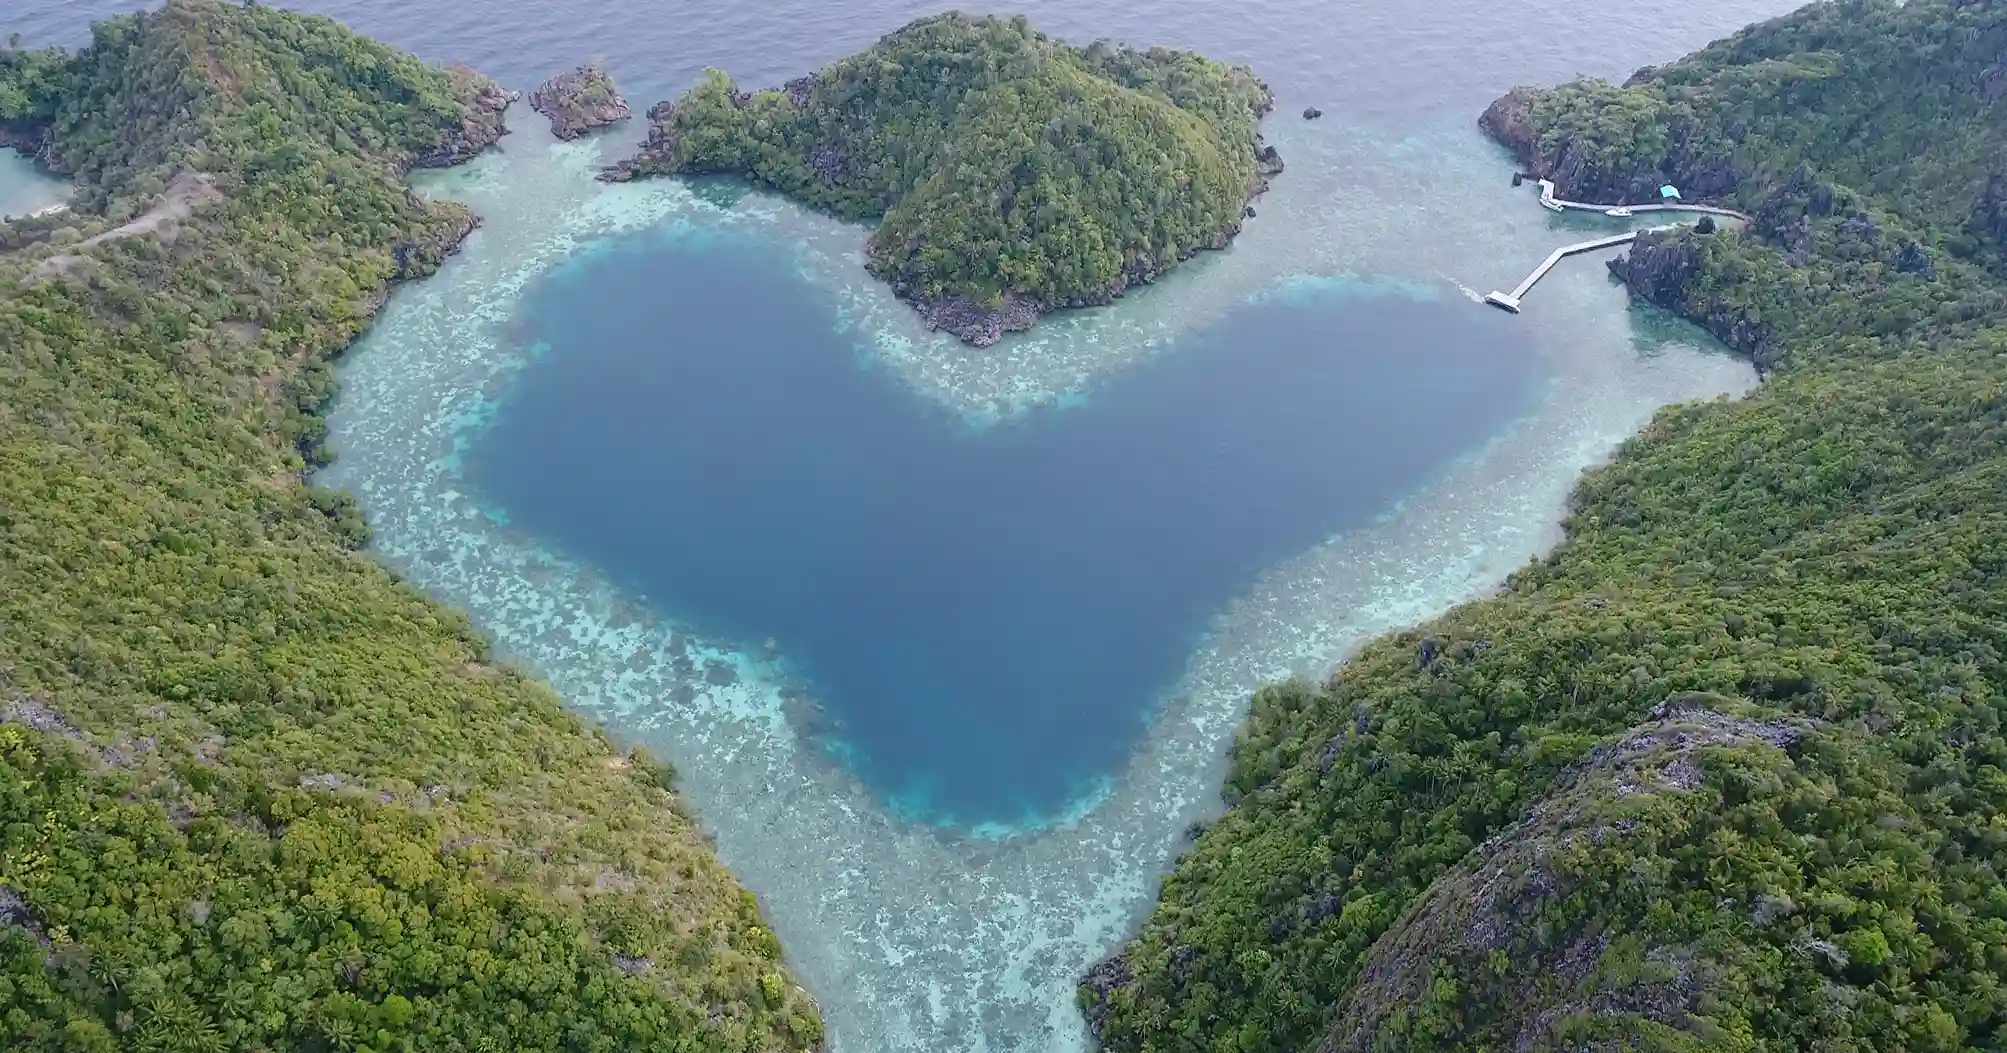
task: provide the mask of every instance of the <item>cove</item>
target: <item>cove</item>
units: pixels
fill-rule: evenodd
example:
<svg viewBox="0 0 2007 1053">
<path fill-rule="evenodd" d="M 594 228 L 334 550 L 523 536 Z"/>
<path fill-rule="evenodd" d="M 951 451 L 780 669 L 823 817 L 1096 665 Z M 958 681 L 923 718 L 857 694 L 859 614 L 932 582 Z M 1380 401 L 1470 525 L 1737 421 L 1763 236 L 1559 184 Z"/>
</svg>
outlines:
<svg viewBox="0 0 2007 1053">
<path fill-rule="evenodd" d="M 11 149 L 0 148 L 0 217 L 21 217 L 47 206 L 62 202 L 68 189 L 64 183 L 45 174 L 27 157 Z"/>
<path fill-rule="evenodd" d="M 801 278 L 788 251 L 769 238 L 683 229 L 648 230 L 595 244 L 548 271 L 524 295 L 509 337 L 534 349 L 464 453 L 464 478 L 495 518 L 553 550 L 589 563 L 692 631 L 772 654 L 820 706 L 809 734 L 902 814 L 940 824 L 1034 824 L 1064 812 L 1119 768 L 1216 615 L 1265 569 L 1341 532 L 1372 521 L 1532 407 L 1543 377 L 1525 331 L 1464 301 L 1352 285 L 1277 294 L 1250 303 L 1074 401 L 981 429 L 918 395 L 860 353 L 831 299 Z"/>
</svg>

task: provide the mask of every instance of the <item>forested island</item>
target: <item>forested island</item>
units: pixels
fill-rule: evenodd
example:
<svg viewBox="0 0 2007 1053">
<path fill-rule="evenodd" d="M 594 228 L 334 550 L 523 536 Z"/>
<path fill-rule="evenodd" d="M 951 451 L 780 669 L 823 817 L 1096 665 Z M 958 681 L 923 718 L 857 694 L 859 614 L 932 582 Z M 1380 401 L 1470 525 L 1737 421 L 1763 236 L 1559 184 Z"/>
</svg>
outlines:
<svg viewBox="0 0 2007 1053">
<path fill-rule="evenodd" d="M 730 174 L 842 217 L 879 223 L 866 246 L 867 266 L 936 327 L 981 347 L 1057 308 L 1107 304 L 1133 284 L 1149 281 L 1199 250 L 1225 247 L 1282 161 L 1256 130 L 1272 104 L 1271 92 L 1251 74 L 1182 50 L 1135 50 L 1098 43 L 1077 49 L 1035 33 L 1022 18 L 976 18 L 953 13 L 915 21 L 865 51 L 774 90 L 745 93 L 715 69 L 678 101 L 650 109 L 651 133 L 638 156 L 607 169 L 615 181 L 662 174 Z"/>
<path fill-rule="evenodd" d="M 1234 747 L 1226 815 L 1195 839 L 1138 938 L 1087 976 L 1080 996 L 1102 1046 L 1111 1051 L 1729 1050 L 1984 1050 L 2007 1040 L 2007 375 L 2007 5 L 1956 0 L 1840 0 L 1765 23 L 1620 85 L 1592 82 L 1514 91 L 1487 111 L 1482 126 L 1569 199 L 1643 201 L 1662 183 L 1754 215 L 1748 230 L 1648 234 L 1611 268 L 1637 296 L 1698 322 L 1769 372 L 1749 398 L 1671 408 L 1578 485 L 1561 546 L 1490 598 L 1372 644 L 1326 683 L 1264 689 Z"/>
<path fill-rule="evenodd" d="M 496 141 L 509 95 L 469 69 L 435 69 L 314 17 L 211 0 L 169 0 L 161 10 L 104 21 L 80 53 L 0 51 L 0 142 L 25 148 L 76 183 L 72 212 L 0 226 L 0 870 L 0 1046 L 10 1050 L 801 1050 L 821 1044 L 818 1012 L 786 973 L 755 901 L 724 872 L 673 789 L 671 770 L 641 752 L 619 752 L 540 684 L 492 661 L 464 617 L 425 599 L 357 551 L 367 530 L 348 498 L 301 482 L 323 455 L 320 409 L 334 387 L 329 362 L 368 322 L 393 283 L 428 275 L 477 222 L 461 206 L 418 198 L 402 182 L 411 167 L 459 162 Z"/>
</svg>

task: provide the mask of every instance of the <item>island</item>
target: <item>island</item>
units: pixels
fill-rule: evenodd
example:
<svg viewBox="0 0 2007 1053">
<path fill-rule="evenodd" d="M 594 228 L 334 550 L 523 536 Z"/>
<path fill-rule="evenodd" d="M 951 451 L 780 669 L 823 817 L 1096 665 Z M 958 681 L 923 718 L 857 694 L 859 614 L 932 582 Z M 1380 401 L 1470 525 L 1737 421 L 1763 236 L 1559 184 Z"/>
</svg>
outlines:
<svg viewBox="0 0 2007 1053">
<path fill-rule="evenodd" d="M 1662 185 L 1749 217 L 1748 224 L 1643 232 L 1610 269 L 1636 299 L 1700 325 L 1765 371 L 1746 398 L 1667 408 L 1574 491 L 1559 548 L 1516 573 L 1499 593 L 1369 644 L 1326 682 L 1275 685 L 1258 693 L 1233 749 L 1222 816 L 1196 832 L 1137 937 L 1083 977 L 1080 999 L 1103 1050 L 1375 1051 L 1548 1050 L 1959 1050 L 1996 1048 L 2007 1031 L 2007 730 L 2007 357 L 2007 5 L 1940 0 L 1837 0 L 1756 26 L 1620 84 L 1592 81 L 1511 91 L 1480 120 L 1520 167 L 1578 202 L 1649 203 Z"/>
<path fill-rule="evenodd" d="M 561 140 L 575 139 L 594 129 L 607 126 L 629 118 L 629 107 L 618 91 L 611 76 L 596 61 L 588 63 L 549 79 L 532 93 L 529 100 L 532 108 L 549 119 L 554 135 Z"/>
<path fill-rule="evenodd" d="M 0 143 L 26 149 L 74 182 L 71 210 L 0 224 L 0 840 L 0 1047 L 30 1053 L 139 1049 L 671 1049 L 803 1051 L 823 1043 L 819 1010 L 788 973 L 758 904 L 722 867 L 677 791 L 672 768 L 569 715 L 549 688 L 495 658 L 467 620 L 400 583 L 361 550 L 368 528 L 350 497 L 308 484 L 306 470 L 326 459 L 321 412 L 334 387 L 330 361 L 368 325 L 395 283 L 431 275 L 478 221 L 462 206 L 413 194 L 403 178 L 414 167 L 463 162 L 498 141 L 511 94 L 469 68 L 431 66 L 314 16 L 220 0 L 166 0 L 164 7 L 105 20 L 81 52 L 0 50 Z"/>
<path fill-rule="evenodd" d="M 773 90 L 744 92 L 715 69 L 679 100 L 650 108 L 650 133 L 638 154 L 605 170 L 608 181 L 672 174 L 737 176 L 846 219 L 876 221 L 866 248 L 867 267 L 936 328 L 982 347 L 1056 309 L 1107 304 L 1137 283 L 1150 281 L 1199 251 L 1227 246 L 1251 213 L 1248 206 L 1283 164 L 1257 130 L 1273 96 L 1253 74 L 1182 50 L 1135 50 L 1099 42 L 1078 49 L 1034 32 L 1023 17 L 972 17 L 952 13 L 913 22 L 856 55 Z"/>
</svg>

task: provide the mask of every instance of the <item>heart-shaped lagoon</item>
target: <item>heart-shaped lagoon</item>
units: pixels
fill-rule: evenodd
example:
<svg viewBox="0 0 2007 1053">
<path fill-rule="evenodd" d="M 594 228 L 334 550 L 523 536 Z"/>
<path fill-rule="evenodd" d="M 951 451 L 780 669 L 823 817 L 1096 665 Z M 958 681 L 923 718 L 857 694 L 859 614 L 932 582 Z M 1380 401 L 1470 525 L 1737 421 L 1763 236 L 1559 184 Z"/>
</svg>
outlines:
<svg viewBox="0 0 2007 1053">
<path fill-rule="evenodd" d="M 467 455 L 467 479 L 518 528 L 619 578 L 701 633 L 757 649 L 770 640 L 826 711 L 817 738 L 902 812 L 943 823 L 1024 822 L 1057 814 L 1117 768 L 1214 618 L 1267 567 L 1380 515 L 1529 408 L 1541 378 L 1525 329 L 1462 300 L 1373 291 L 1279 295 L 1250 305 L 1099 387 L 1082 403 L 978 430 L 924 400 L 857 350 L 828 299 L 798 275 L 788 253 L 765 241 L 653 231 L 599 245 L 550 271 L 524 300 L 518 334 L 543 342 Z"/>
</svg>

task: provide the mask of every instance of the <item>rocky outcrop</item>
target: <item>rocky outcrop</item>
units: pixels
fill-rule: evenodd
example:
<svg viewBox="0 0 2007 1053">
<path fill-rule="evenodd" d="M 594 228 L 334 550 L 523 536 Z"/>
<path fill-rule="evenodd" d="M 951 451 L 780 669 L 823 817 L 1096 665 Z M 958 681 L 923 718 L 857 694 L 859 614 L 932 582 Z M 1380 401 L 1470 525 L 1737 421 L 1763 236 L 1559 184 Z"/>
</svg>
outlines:
<svg viewBox="0 0 2007 1053">
<path fill-rule="evenodd" d="M 948 296 L 929 299 L 906 296 L 901 297 L 908 299 L 924 318 L 929 330 L 945 332 L 976 347 L 987 347 L 997 342 L 1004 333 L 1028 330 L 1045 310 L 1036 300 L 1006 292 L 997 307 L 990 307 L 962 297 Z"/>
<path fill-rule="evenodd" d="M 1118 953 L 1097 963 L 1081 981 L 1081 999 L 1090 1032 L 1098 1045 L 1100 1039 L 1100 1027 L 1110 996 L 1117 990 L 1131 982 L 1132 978 L 1125 954 Z"/>
<path fill-rule="evenodd" d="M 519 97 L 519 93 L 507 90 L 466 67 L 453 67 L 449 72 L 467 100 L 467 107 L 460 126 L 449 132 L 436 147 L 412 160 L 412 168 L 450 167 L 466 161 L 493 145 L 508 132 L 503 119 L 507 107 Z"/>
<path fill-rule="evenodd" d="M 40 129 L 26 124 L 0 121 L 0 149 L 13 149 L 25 154 L 32 154 L 40 149 L 42 138 Z"/>
<path fill-rule="evenodd" d="M 529 100 L 532 108 L 550 119 L 553 135 L 562 140 L 574 139 L 590 131 L 629 118 L 630 110 L 610 75 L 597 63 L 588 63 L 549 79 L 532 93 Z"/>
<path fill-rule="evenodd" d="M 1607 846 L 1611 856 L 1665 851 L 1660 841 L 1677 837 L 1646 820 L 1652 800 L 1673 795 L 1707 794 L 1708 750 L 1765 746 L 1789 752 L 1811 728 L 1801 721 L 1740 715 L 1735 701 L 1697 696 L 1666 700 L 1651 712 L 1649 722 L 1594 750 L 1556 780 L 1556 789 L 1436 881 L 1374 945 L 1318 1053 L 1395 1053 L 1407 1047 L 1404 1028 L 1384 1026 L 1432 999 L 1432 987 L 1446 966 L 1480 989 L 1461 992 L 1476 1005 L 1456 1036 L 1488 1049 L 1588 1048 L 1566 1040 L 1572 1029 L 1588 1019 L 1621 1032 L 1633 1025 L 1706 1034 L 1698 1016 L 1714 966 L 1700 951 L 1677 945 L 1656 945 L 1606 918 L 1573 931 L 1553 927 L 1565 901 L 1580 890 L 1578 871 Z M 1501 957 L 1513 967 L 1501 975 L 1492 970 Z"/>
<path fill-rule="evenodd" d="M 1528 164 L 1536 151 L 1537 137 L 1532 125 L 1531 108 L 1533 89 L 1514 88 L 1490 104 L 1480 116 L 1478 123 L 1481 131 L 1510 150 L 1522 164 Z"/>
<path fill-rule="evenodd" d="M 1542 94 L 1538 89 L 1516 88 L 1493 102 L 1478 119 L 1481 131 L 1508 148 L 1531 175 L 1553 181 L 1558 197 L 1613 205 L 1657 202 L 1659 186 L 1669 183 L 1679 186 L 1688 202 L 1729 200 L 1744 183 L 1744 175 L 1727 149 L 1691 121 L 1673 112 L 1663 116 L 1671 147 L 1660 157 L 1634 157 L 1611 151 L 1606 145 L 1562 135 L 1548 136 L 1536 120 L 1536 104 Z"/>
<path fill-rule="evenodd" d="M 440 230 L 434 236 L 403 238 L 391 247 L 396 269 L 392 276 L 395 281 L 415 280 L 434 273 L 445 259 L 458 251 L 466 239 L 481 223 L 480 216 L 466 211 L 453 226 Z"/>
<path fill-rule="evenodd" d="M 14 122 L 0 121 L 0 149 L 12 149 L 30 158 L 49 173 L 58 176 L 69 176 L 70 170 L 56 154 L 46 124 L 21 121 Z"/>
<path fill-rule="evenodd" d="M 1730 348 L 1748 356 L 1763 376 L 1774 366 L 1776 353 L 1770 328 L 1757 319 L 1724 304 L 1697 296 L 1694 292 L 1702 272 L 1701 255 L 1707 235 L 1677 230 L 1641 232 L 1625 254 L 1608 262 L 1611 273 L 1625 283 L 1634 295 L 1695 322 Z"/>
<path fill-rule="evenodd" d="M 677 108 L 674 102 L 665 100 L 650 107 L 646 113 L 650 128 L 637 154 L 601 168 L 596 177 L 603 182 L 626 182 L 663 172 L 669 160 L 679 157 L 677 146 L 680 136 L 675 119 Z"/>
</svg>

